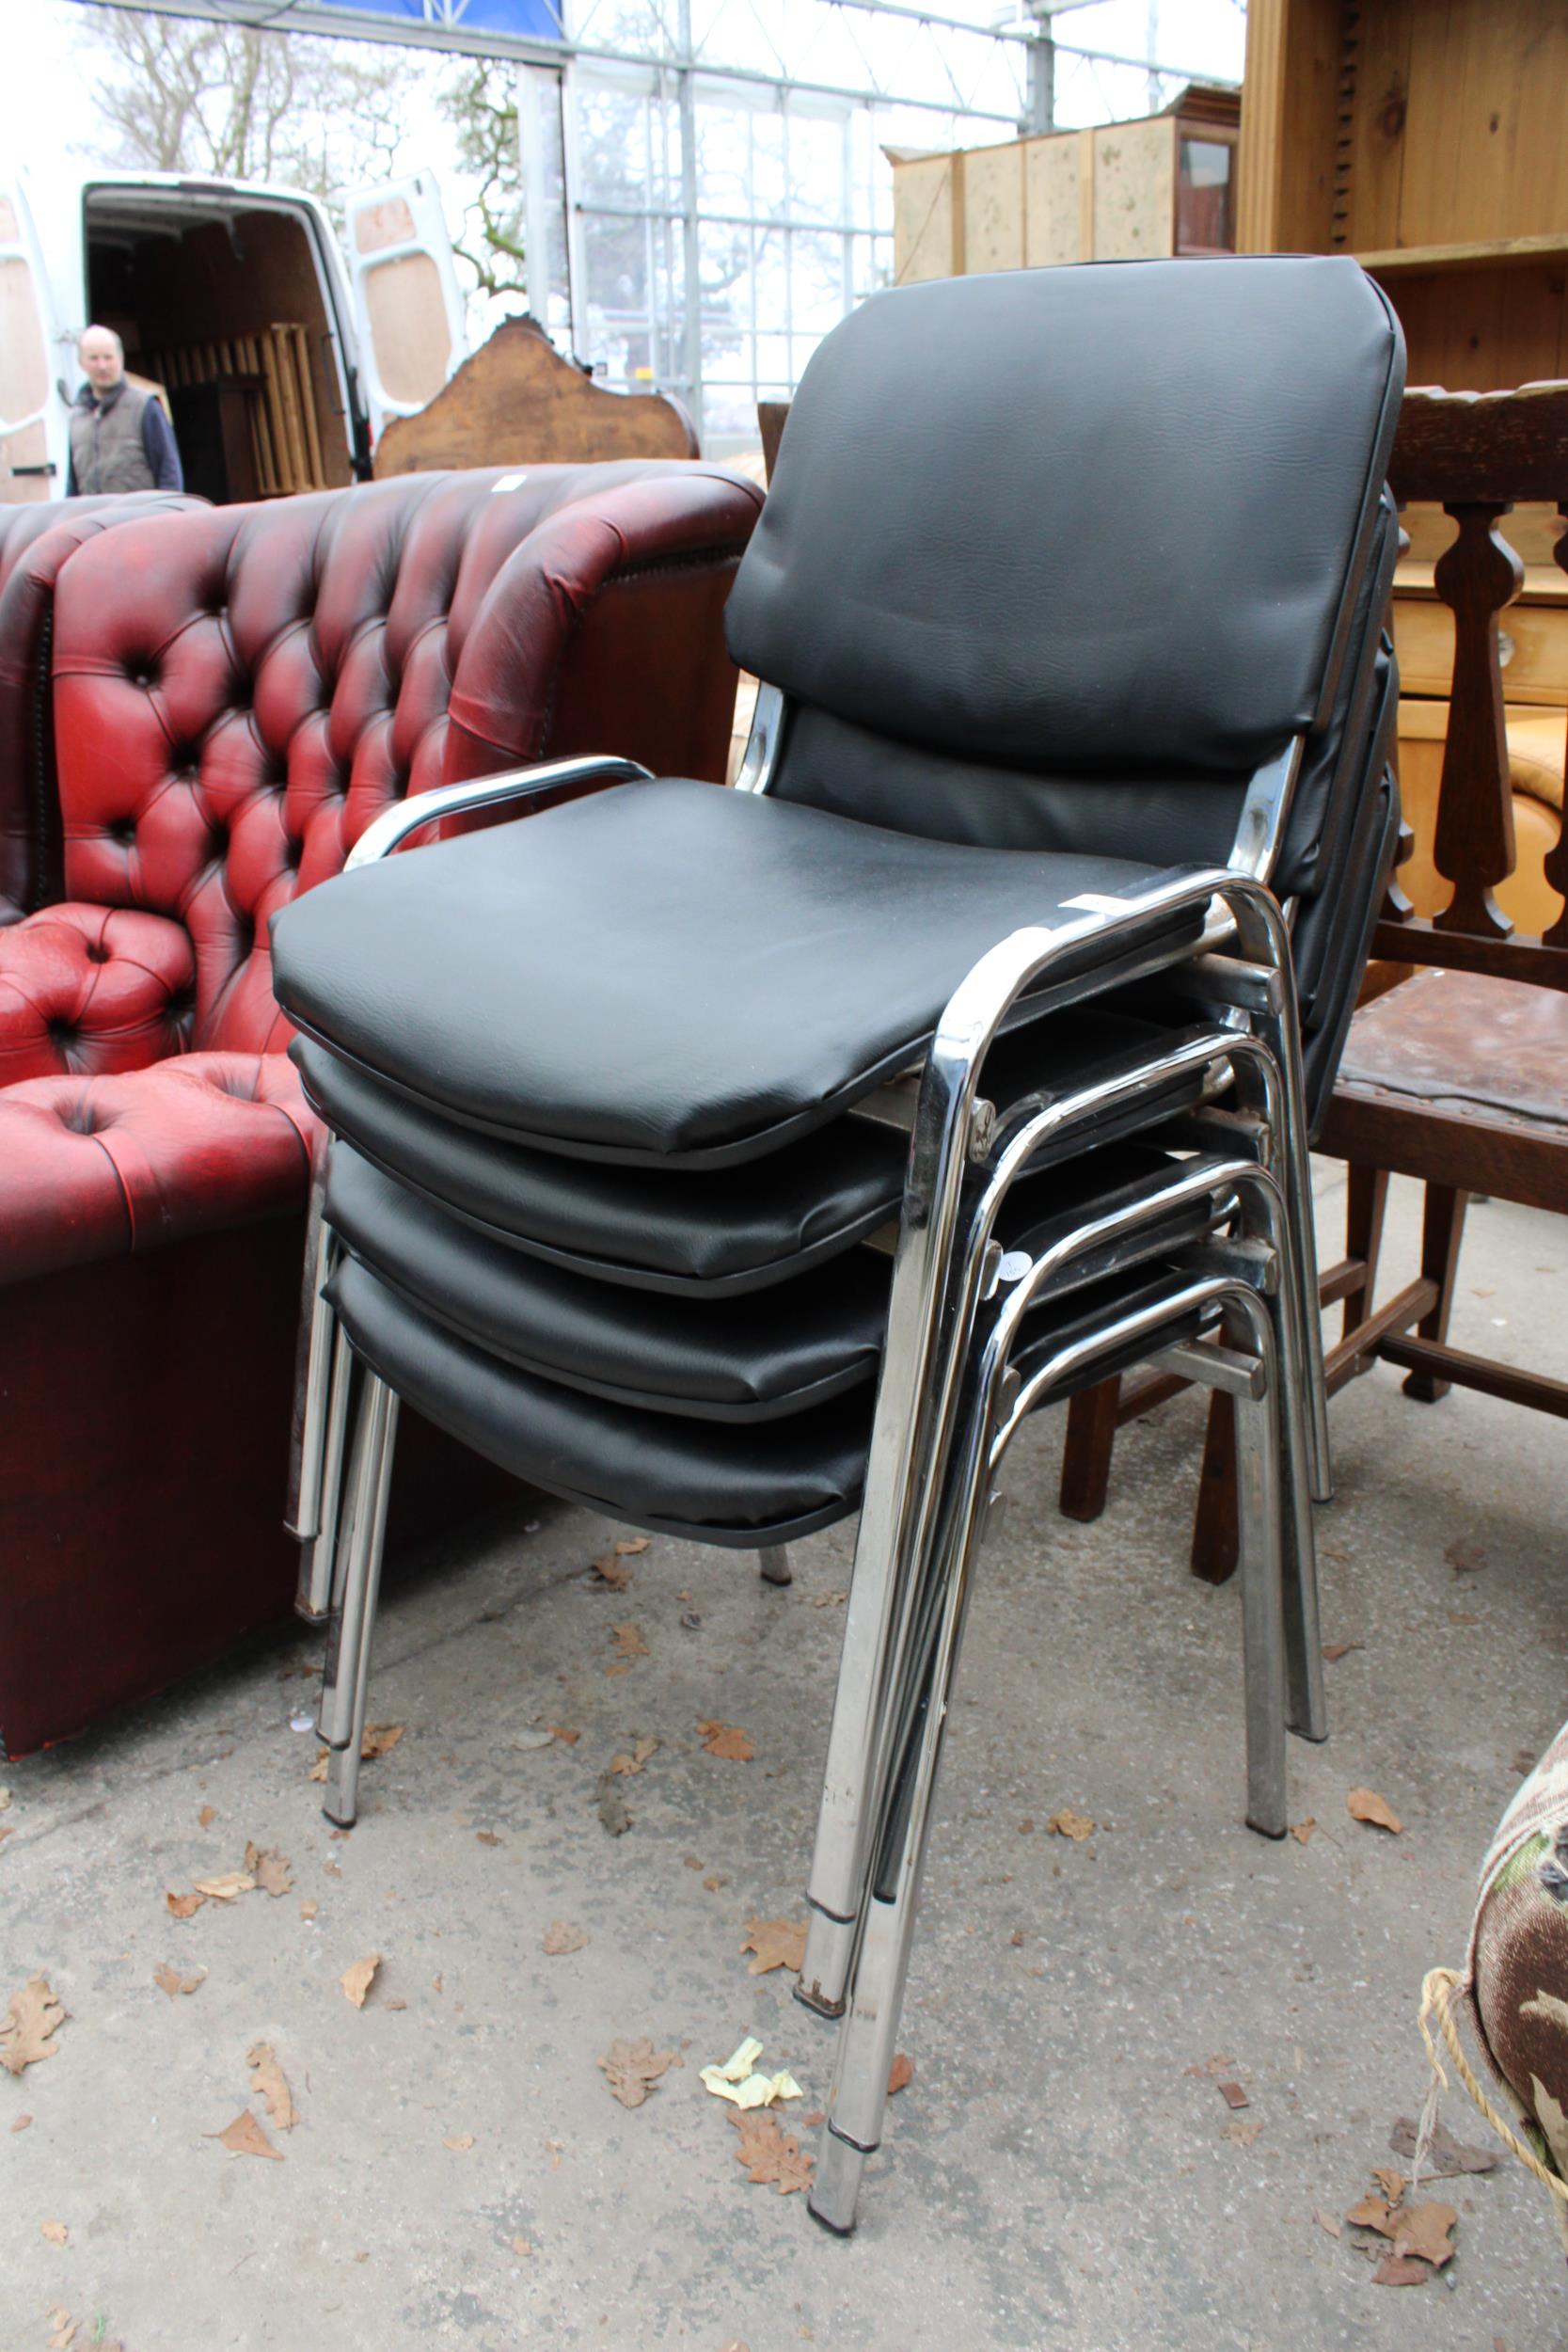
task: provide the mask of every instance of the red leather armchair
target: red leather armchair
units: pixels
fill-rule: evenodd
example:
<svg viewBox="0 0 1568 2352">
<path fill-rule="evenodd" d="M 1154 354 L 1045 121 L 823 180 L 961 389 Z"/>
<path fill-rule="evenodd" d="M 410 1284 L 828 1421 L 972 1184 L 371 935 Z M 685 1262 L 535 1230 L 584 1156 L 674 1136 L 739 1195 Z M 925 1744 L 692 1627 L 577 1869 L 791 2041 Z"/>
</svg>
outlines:
<svg viewBox="0 0 1568 2352">
<path fill-rule="evenodd" d="M 54 591 L 61 565 L 75 549 L 106 530 L 133 520 L 202 508 L 207 501 L 182 494 L 150 492 L 30 503 L 0 510 L 0 925 L 12 924 L 60 894 L 60 851 L 58 806 L 47 678 Z"/>
<path fill-rule="evenodd" d="M 658 771 L 723 777 L 735 691 L 720 614 L 762 497 L 752 485 L 700 464 L 635 464 L 422 477 L 131 525 L 74 552 L 56 580 L 49 678 L 64 838 L 64 900 L 0 931 L 0 1751 L 22 1755 L 160 1687 L 289 1608 L 296 1560 L 281 1526 L 311 1120 L 283 1051 L 290 1032 L 271 995 L 267 922 L 278 906 L 338 869 L 361 831 L 393 800 L 437 784 L 580 750 L 626 753 Z"/>
</svg>

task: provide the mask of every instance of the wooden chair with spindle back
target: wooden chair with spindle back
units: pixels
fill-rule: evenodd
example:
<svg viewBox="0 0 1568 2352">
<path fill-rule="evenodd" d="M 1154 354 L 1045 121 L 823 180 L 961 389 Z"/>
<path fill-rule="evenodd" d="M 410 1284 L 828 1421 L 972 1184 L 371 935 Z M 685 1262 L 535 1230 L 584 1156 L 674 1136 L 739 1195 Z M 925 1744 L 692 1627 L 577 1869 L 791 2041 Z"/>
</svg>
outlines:
<svg viewBox="0 0 1568 2352">
<path fill-rule="evenodd" d="M 1544 861 L 1544 899 L 1557 910 L 1539 935 L 1523 936 L 1499 911 L 1494 894 L 1516 867 L 1513 798 L 1498 619 L 1521 590 L 1524 567 L 1497 527 L 1516 502 L 1546 501 L 1568 519 L 1568 382 L 1483 395 L 1418 391 L 1406 394 L 1389 475 L 1400 503 L 1434 502 L 1453 519 L 1454 535 L 1434 567 L 1434 593 L 1453 616 L 1454 660 L 1432 860 L 1449 896 L 1433 915 L 1418 916 L 1396 884 L 1377 929 L 1363 1005 L 1353 1022 L 1318 1150 L 1349 1165 L 1346 1256 L 1321 1273 L 1323 1305 L 1343 1304 L 1342 1334 L 1324 1359 L 1331 1392 L 1380 1359 L 1404 1368 L 1406 1394 L 1433 1403 L 1453 1384 L 1568 1418 L 1568 1381 L 1454 1348 L 1448 1340 L 1466 1206 L 1476 1194 L 1568 1213 L 1568 834 L 1561 829 Z M 1116 1428 L 1170 1396 L 1182 1384 L 1165 1373 L 1085 1391 L 1070 1408 L 1061 1502 L 1068 1516 L 1091 1520 L 1103 1508 Z M 1235 1471 L 1230 1400 L 1212 1399 L 1194 1533 L 1194 1572 L 1221 1581 L 1236 1564 Z M 1389 1179 L 1399 1172 L 1425 1185 L 1420 1270 L 1381 1306 L 1374 1299 Z M 1568 531 L 1553 552 L 1568 574 Z"/>
</svg>

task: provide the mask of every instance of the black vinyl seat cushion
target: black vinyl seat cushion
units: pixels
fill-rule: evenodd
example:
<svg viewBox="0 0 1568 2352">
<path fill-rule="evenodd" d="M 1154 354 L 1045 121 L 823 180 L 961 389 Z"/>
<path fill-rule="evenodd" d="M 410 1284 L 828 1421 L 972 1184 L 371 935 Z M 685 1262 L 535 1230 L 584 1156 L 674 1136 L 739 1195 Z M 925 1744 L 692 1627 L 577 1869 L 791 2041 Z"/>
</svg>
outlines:
<svg viewBox="0 0 1568 2352">
<path fill-rule="evenodd" d="M 307 1039 L 296 1037 L 290 1048 L 309 1101 L 335 1133 L 374 1164 L 496 1238 L 549 1263 L 644 1290 L 726 1297 L 800 1274 L 856 1244 L 896 1215 L 903 1188 L 908 1139 L 903 1134 L 859 1120 L 842 1120 L 790 1143 L 733 1178 L 721 1172 L 627 1169 L 567 1159 L 480 1134 L 408 1100 Z"/>
<path fill-rule="evenodd" d="M 903 1131 L 851 1113 L 737 1170 L 634 1169 L 570 1160 L 482 1135 L 415 1103 L 309 1040 L 296 1037 L 290 1048 L 309 1101 L 336 1135 L 386 1173 L 498 1240 L 561 1266 L 631 1287 L 719 1298 L 787 1282 L 862 1241 L 897 1216 L 909 1142 Z M 1069 1093 L 1119 1056 L 1147 1051 L 1163 1033 L 1148 1022 L 1089 1009 L 1074 1009 L 999 1041 L 984 1067 L 984 1089 L 1004 1110 L 1022 1092 Z M 1190 1107 L 1202 1093 L 1201 1074 L 1190 1072 L 1149 1089 L 1122 1110 L 1064 1136 L 1046 1162 L 1113 1143 Z"/>
<path fill-rule="evenodd" d="M 613 1518 L 705 1542 L 752 1547 L 781 1544 L 834 1523 L 857 1507 L 865 1473 L 874 1391 L 869 1387 L 782 1421 L 739 1426 L 626 1407 L 519 1370 L 454 1337 L 356 1259 L 342 1259 L 327 1290 L 358 1357 L 423 1417 L 525 1482 Z"/>
<path fill-rule="evenodd" d="M 340 875 L 292 903 L 273 924 L 277 999 L 300 1029 L 409 1097 L 483 1132 L 572 1155 L 649 1166 L 730 1166 L 765 1154 L 819 1125 L 922 1054 L 951 993 L 983 953 L 1019 927 L 1082 922 L 1075 899 L 1135 895 L 1170 872 L 1125 859 L 992 850 L 925 840 L 787 803 L 672 777 L 607 790 L 510 825 Z M 1198 934 L 1201 907 L 1149 919 L 1118 939 L 1179 951 Z M 1093 938 L 1066 952 L 1051 978 L 1085 977 L 1107 956 Z"/>
<path fill-rule="evenodd" d="M 327 1289 L 359 1358 L 423 1417 L 526 1483 L 624 1522 L 715 1545 L 752 1548 L 787 1543 L 837 1522 L 860 1506 L 868 1459 L 874 1391 L 863 1387 L 784 1420 L 741 1425 L 629 1408 L 518 1369 L 456 1337 L 356 1259 L 345 1256 Z M 1154 1276 L 1146 1267 L 1051 1303 L 1029 1319 L 1026 1341 L 1015 1359 L 1025 1374 L 1056 1346 L 1101 1331 L 1118 1310 L 1149 1301 L 1185 1278 Z M 1145 1339 L 1086 1367 L 1053 1392 L 1053 1402 L 1146 1357 L 1152 1343 Z M 1192 1335 L 1196 1324 L 1190 1316 L 1161 1334 L 1161 1343 Z"/>
<path fill-rule="evenodd" d="M 341 1244 L 409 1306 L 452 1337 L 517 1369 L 621 1405 L 685 1417 L 757 1423 L 799 1414 L 872 1380 L 878 1371 L 887 1318 L 892 1260 L 882 1250 L 858 1249 L 784 1286 L 740 1298 L 678 1300 L 566 1272 L 491 1240 L 391 1179 L 341 1142 L 332 1153 L 325 1213 Z M 998 1239 L 1032 1258 L 1094 1216 L 1138 1202 L 1169 1173 L 1170 1164 L 1158 1152 L 1123 1149 L 1089 1155 L 1015 1193 L 1006 1205 Z M 1162 1215 L 1118 1254 L 1122 1270 L 1196 1242 L 1215 1220 L 1206 1203 Z M 1053 1281 L 1052 1296 L 1083 1287 L 1097 1277 L 1071 1263 Z"/>
<path fill-rule="evenodd" d="M 333 1151 L 325 1213 L 345 1247 L 448 1330 L 515 1366 L 619 1402 L 719 1420 L 768 1421 L 799 1412 L 875 1378 L 885 1331 L 891 1261 L 861 1249 L 767 1294 L 691 1301 L 584 1278 L 490 1240 L 390 1179 L 341 1142 Z"/>
</svg>

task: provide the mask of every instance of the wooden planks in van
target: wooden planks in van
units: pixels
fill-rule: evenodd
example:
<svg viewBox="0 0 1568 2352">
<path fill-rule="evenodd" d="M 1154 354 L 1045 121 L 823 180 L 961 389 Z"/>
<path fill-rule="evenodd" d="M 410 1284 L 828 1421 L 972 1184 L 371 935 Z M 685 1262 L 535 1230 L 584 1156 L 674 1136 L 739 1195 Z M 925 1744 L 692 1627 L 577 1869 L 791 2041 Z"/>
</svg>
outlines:
<svg viewBox="0 0 1568 2352">
<path fill-rule="evenodd" d="M 301 324 L 285 322 L 247 334 L 174 345 L 147 358 L 145 364 L 175 391 L 210 384 L 229 389 L 241 401 L 251 481 L 232 484 L 236 497 L 271 498 L 327 487 L 320 421 L 312 382 L 307 329 Z"/>
</svg>

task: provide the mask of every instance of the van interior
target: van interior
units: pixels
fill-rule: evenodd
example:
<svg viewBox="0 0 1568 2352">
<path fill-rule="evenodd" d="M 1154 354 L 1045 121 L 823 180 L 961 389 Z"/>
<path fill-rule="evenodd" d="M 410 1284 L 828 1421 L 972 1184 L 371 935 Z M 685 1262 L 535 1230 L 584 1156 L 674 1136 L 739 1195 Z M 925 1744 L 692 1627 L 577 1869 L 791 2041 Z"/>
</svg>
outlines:
<svg viewBox="0 0 1568 2352">
<path fill-rule="evenodd" d="M 90 188 L 84 199 L 88 316 L 120 334 L 129 373 L 162 388 L 171 413 L 188 488 L 218 504 L 347 485 L 354 477 L 355 427 L 348 403 L 343 357 L 309 215 L 298 208 L 183 187 Z"/>
</svg>

